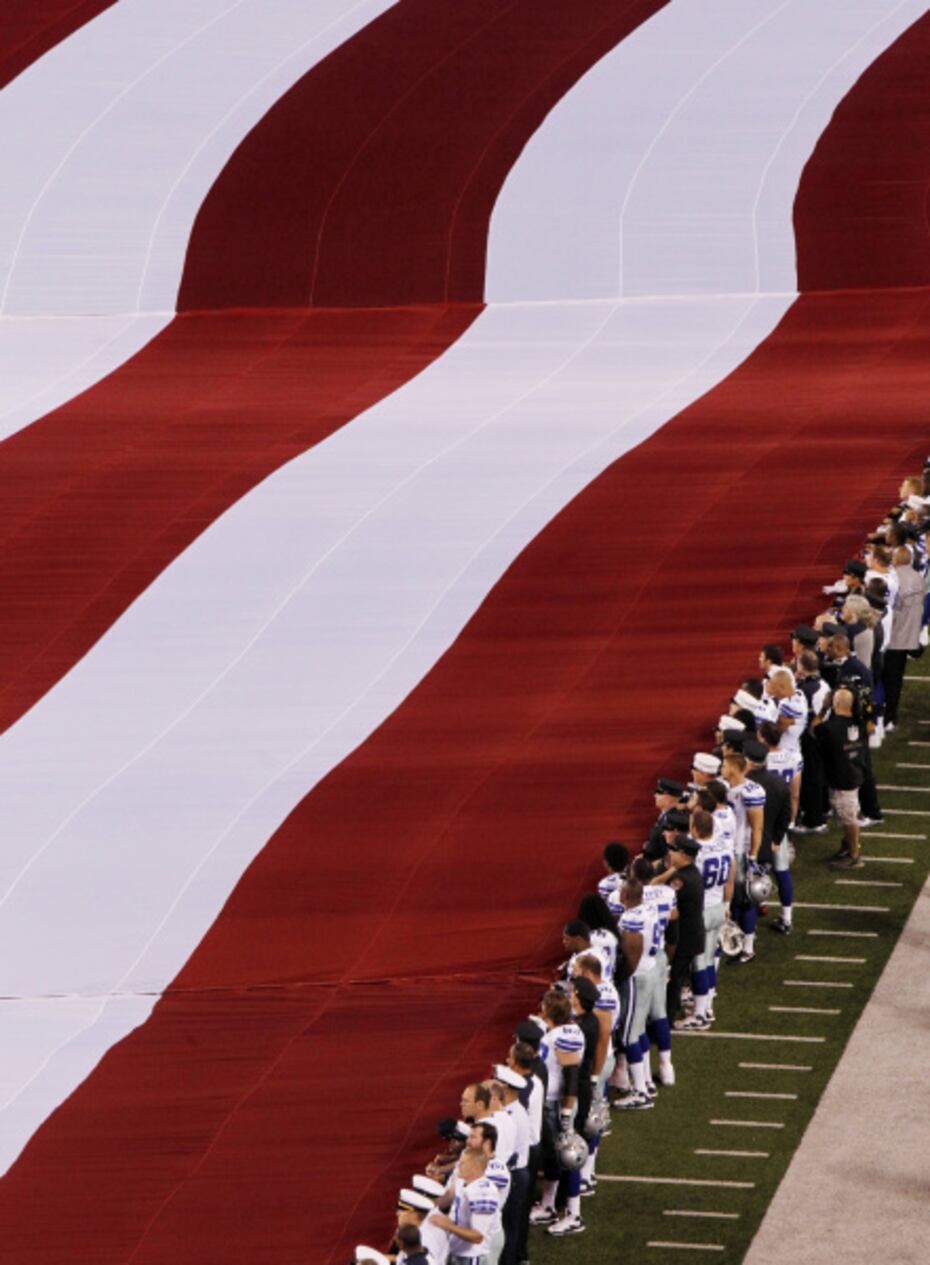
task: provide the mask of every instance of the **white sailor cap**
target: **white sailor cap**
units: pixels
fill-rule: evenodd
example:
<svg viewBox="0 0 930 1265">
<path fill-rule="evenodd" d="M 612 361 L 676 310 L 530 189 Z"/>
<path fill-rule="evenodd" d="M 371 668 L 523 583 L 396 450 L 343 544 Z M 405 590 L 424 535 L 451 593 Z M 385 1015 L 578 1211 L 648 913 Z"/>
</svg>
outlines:
<svg viewBox="0 0 930 1265">
<path fill-rule="evenodd" d="M 505 1065 L 497 1064 L 493 1070 L 495 1079 L 513 1089 L 517 1090 L 521 1090 L 525 1088 L 527 1083 L 526 1078 Z"/>
<path fill-rule="evenodd" d="M 692 763 L 692 768 L 705 774 L 716 775 L 719 771 L 721 766 L 721 762 L 719 758 L 707 753 L 699 752 L 694 755 Z"/>
<path fill-rule="evenodd" d="M 458 1137 L 462 1139 L 467 1140 L 469 1136 L 472 1126 L 466 1121 L 460 1120 L 455 1123 L 455 1132 Z"/>
<path fill-rule="evenodd" d="M 445 1192 L 445 1186 L 440 1182 L 425 1175 L 413 1175 L 411 1183 L 415 1190 L 433 1198 L 437 1198 Z"/>
<path fill-rule="evenodd" d="M 759 706 L 759 700 L 746 690 L 741 688 L 737 691 L 732 700 L 739 708 L 748 710 L 755 714 Z"/>
<path fill-rule="evenodd" d="M 390 1259 L 383 1253 L 373 1248 L 364 1245 L 360 1245 L 355 1248 L 355 1259 L 356 1265 L 391 1265 Z"/>
<path fill-rule="evenodd" d="M 906 502 L 907 508 L 915 510 L 922 510 L 925 506 L 925 499 L 917 495 L 910 495 Z"/>
<path fill-rule="evenodd" d="M 727 715 L 721 715 L 718 721 L 717 728 L 722 731 L 731 730 L 745 730 L 745 725 L 734 717 Z"/>
<path fill-rule="evenodd" d="M 431 1211 L 434 1207 L 434 1199 L 416 1189 L 402 1188 L 398 1198 L 398 1208 L 404 1208 L 424 1212 Z"/>
</svg>

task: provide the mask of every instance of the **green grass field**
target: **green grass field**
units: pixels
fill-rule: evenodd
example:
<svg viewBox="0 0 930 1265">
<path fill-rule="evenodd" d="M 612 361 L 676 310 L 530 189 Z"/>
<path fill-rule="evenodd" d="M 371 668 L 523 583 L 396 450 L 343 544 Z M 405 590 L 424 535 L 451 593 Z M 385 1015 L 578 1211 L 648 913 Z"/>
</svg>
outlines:
<svg viewBox="0 0 930 1265">
<path fill-rule="evenodd" d="M 541 1230 L 531 1230 L 530 1254 L 533 1265 L 639 1261 L 657 1265 L 703 1258 L 737 1265 L 744 1256 L 929 872 L 927 838 L 930 833 L 930 662 L 925 658 L 910 666 L 900 726 L 873 755 L 877 783 L 925 790 L 879 792 L 886 822 L 862 833 L 865 869 L 838 874 L 824 863 L 837 847 L 838 833 L 796 837 L 794 930 L 790 937 L 776 935 L 760 920 L 754 963 L 722 966 L 713 1035 L 676 1035 L 672 1046 L 677 1085 L 661 1091 L 654 1111 L 612 1114 L 612 1132 L 599 1151 L 597 1195 L 582 1202 L 586 1233 L 555 1241 Z M 880 906 L 880 912 L 804 908 L 805 904 Z M 713 1125 L 711 1120 L 751 1121 L 780 1127 Z M 778 1040 L 730 1039 L 722 1033 L 775 1035 Z M 875 937 L 823 936 L 816 931 L 871 932 Z M 746 1064 L 787 1064 L 808 1070 L 767 1070 Z M 715 1245 L 703 1251 L 656 1245 L 664 1243 Z M 667 1182 L 611 1181 L 610 1177 L 679 1179 Z M 700 1150 L 762 1153 L 737 1156 L 698 1154 Z M 849 987 L 816 987 L 784 981 L 820 981 Z M 796 1013 L 771 1007 L 811 1008 L 826 1013 Z M 780 1094 L 787 1097 L 757 1098 L 731 1096 L 746 1093 Z M 848 961 L 809 961 L 813 957 L 856 959 Z M 725 1214 L 712 1216 L 670 1215 L 682 1212 Z M 876 881 L 890 886 L 857 886 Z"/>
</svg>

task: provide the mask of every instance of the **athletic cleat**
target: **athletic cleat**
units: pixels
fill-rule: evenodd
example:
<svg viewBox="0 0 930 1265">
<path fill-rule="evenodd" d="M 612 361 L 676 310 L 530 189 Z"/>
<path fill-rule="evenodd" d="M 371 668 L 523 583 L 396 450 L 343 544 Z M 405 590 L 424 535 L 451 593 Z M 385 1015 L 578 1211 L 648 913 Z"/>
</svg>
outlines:
<svg viewBox="0 0 930 1265">
<path fill-rule="evenodd" d="M 843 844 L 828 860 L 830 864 L 846 859 L 851 855 L 847 844 Z"/>
<path fill-rule="evenodd" d="M 656 1076 L 657 1082 L 665 1087 L 675 1086 L 675 1074 L 673 1065 L 669 1063 L 665 1065 L 661 1065 L 658 1070 Z"/>
<path fill-rule="evenodd" d="M 585 1228 L 584 1222 L 580 1216 L 576 1216 L 566 1215 L 550 1226 L 547 1232 L 548 1234 L 559 1237 L 574 1234 L 578 1234 L 584 1232 Z"/>
<path fill-rule="evenodd" d="M 861 829 L 865 829 L 877 825 L 883 824 L 883 818 L 876 818 L 862 817 L 858 819 L 858 825 Z"/>
<path fill-rule="evenodd" d="M 805 834 L 821 834 L 826 833 L 828 828 L 826 823 L 816 826 L 809 826 L 801 824 L 795 825 L 789 828 L 792 833 Z"/>
<path fill-rule="evenodd" d="M 630 1086 L 617 1092 L 611 1105 L 614 1107 L 618 1107 L 627 1100 L 635 1095 L 636 1091 Z"/>
<path fill-rule="evenodd" d="M 622 1110 L 641 1110 L 652 1109 L 654 1105 L 653 1100 L 643 1093 L 634 1092 L 628 1097 L 620 1101 L 616 1101 L 613 1105 L 615 1109 Z"/>
<path fill-rule="evenodd" d="M 754 951 L 748 951 L 744 950 L 736 960 L 741 964 L 747 964 L 753 960 L 754 960 L 755 955 Z"/>
<path fill-rule="evenodd" d="M 655 1100 L 658 1095 L 658 1090 L 655 1082 L 651 1080 L 647 1080 L 646 1085 L 646 1094 L 650 1099 Z"/>
<path fill-rule="evenodd" d="M 858 857 L 848 856 L 837 859 L 830 862 L 831 868 L 842 870 L 851 870 L 864 868 L 865 862 Z"/>
<path fill-rule="evenodd" d="M 709 1005 L 706 1010 L 704 1016 L 709 1025 L 715 1023 L 715 1013 L 712 1005 Z"/>
<path fill-rule="evenodd" d="M 696 1031 L 705 1030 L 710 1027 L 710 1024 L 705 1016 L 692 1015 L 686 1018 L 676 1021 L 673 1026 L 676 1031 Z"/>
<path fill-rule="evenodd" d="M 771 930 L 783 935 L 790 935 L 792 931 L 792 925 L 785 921 L 783 917 L 778 917 L 769 925 Z"/>
<path fill-rule="evenodd" d="M 541 1204 L 536 1204 L 532 1209 L 529 1216 L 530 1223 L 534 1225 L 550 1225 L 558 1221 L 558 1215 L 555 1208 Z"/>
<path fill-rule="evenodd" d="M 580 1196 L 587 1197 L 593 1196 L 596 1192 L 596 1177 L 589 1179 L 581 1179 Z"/>
</svg>

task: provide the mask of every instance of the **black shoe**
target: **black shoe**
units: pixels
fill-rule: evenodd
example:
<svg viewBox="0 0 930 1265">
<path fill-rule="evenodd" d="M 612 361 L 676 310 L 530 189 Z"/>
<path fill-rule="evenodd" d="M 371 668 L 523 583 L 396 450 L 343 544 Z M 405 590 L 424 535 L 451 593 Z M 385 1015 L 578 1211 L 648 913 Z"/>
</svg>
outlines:
<svg viewBox="0 0 930 1265">
<path fill-rule="evenodd" d="M 833 863 L 844 860 L 851 855 L 848 845 L 844 844 L 833 855 L 828 858 L 829 863 Z"/>
<path fill-rule="evenodd" d="M 783 935 L 790 935 L 792 931 L 792 925 L 786 922 L 782 917 L 777 917 L 770 925 L 770 929 Z"/>
</svg>

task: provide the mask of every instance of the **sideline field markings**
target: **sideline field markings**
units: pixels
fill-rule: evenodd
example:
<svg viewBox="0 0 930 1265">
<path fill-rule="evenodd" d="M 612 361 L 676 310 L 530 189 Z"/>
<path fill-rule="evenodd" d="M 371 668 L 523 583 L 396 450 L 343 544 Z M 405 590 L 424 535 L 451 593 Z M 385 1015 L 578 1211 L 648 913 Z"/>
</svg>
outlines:
<svg viewBox="0 0 930 1265">
<path fill-rule="evenodd" d="M 725 1091 L 725 1096 L 729 1098 L 742 1098 L 761 1099 L 784 1100 L 795 1100 L 799 1097 L 796 1093 L 784 1092 L 756 1091 Z"/>
<path fill-rule="evenodd" d="M 864 964 L 867 960 L 866 958 L 856 957 L 826 956 L 816 955 L 795 954 L 794 956 L 796 961 L 819 962 L 860 964 Z"/>
<path fill-rule="evenodd" d="M 726 1039 L 768 1041 L 772 1041 L 788 1043 L 825 1043 L 826 1038 L 822 1036 L 814 1036 L 771 1034 L 756 1034 L 740 1032 L 730 1032 L 706 1030 L 685 1030 L 676 1030 L 676 1036 L 682 1036 L 706 1039 Z"/>
<path fill-rule="evenodd" d="M 783 979 L 782 984 L 786 986 L 803 987 L 853 989 L 853 982 L 829 981 L 813 981 L 793 979 Z"/>
<path fill-rule="evenodd" d="M 914 858 L 904 857 L 879 856 L 860 854 L 862 860 L 872 863 L 901 864 L 914 864 Z"/>
<path fill-rule="evenodd" d="M 742 1181 L 707 1179 L 689 1179 L 685 1178 L 625 1175 L 616 1175 L 597 1173 L 598 1181 L 641 1184 L 659 1184 L 683 1186 L 708 1187 L 736 1189 L 755 1189 L 756 1182 L 749 1181 Z"/>
<path fill-rule="evenodd" d="M 832 910 L 844 912 L 890 913 L 890 907 L 871 905 L 852 905 L 825 903 L 795 902 L 794 909 Z"/>
<path fill-rule="evenodd" d="M 670 1216 L 704 1218 L 732 1220 L 740 1219 L 741 1213 L 696 1210 L 678 1209 L 668 1209 L 663 1211 L 663 1216 Z"/>
<path fill-rule="evenodd" d="M 898 881 L 880 880 L 863 880 L 840 878 L 835 879 L 836 885 L 841 885 L 859 887 L 879 887 L 886 888 L 903 887 L 903 883 Z"/>
<path fill-rule="evenodd" d="M 877 832 L 869 830 L 865 836 L 866 838 L 873 839 L 877 838 L 886 839 L 916 841 L 927 841 L 927 834 L 895 833 Z"/>
<path fill-rule="evenodd" d="M 814 936 L 825 936 L 855 938 L 878 938 L 878 933 L 874 932 L 864 931 L 834 930 L 824 929 L 809 929 L 806 934 Z"/>
<path fill-rule="evenodd" d="M 770 1158 L 769 1152 L 755 1150 L 751 1151 L 743 1150 L 731 1150 L 698 1148 L 693 1151 L 694 1155 L 725 1157 L 746 1158 Z"/>
<path fill-rule="evenodd" d="M 724 1245 L 704 1243 L 689 1243 L 670 1241 L 647 1241 L 647 1247 L 651 1248 L 684 1250 L 705 1251 L 722 1252 L 725 1250 Z"/>
<path fill-rule="evenodd" d="M 930 817 L 930 811 L 926 810 L 891 808 L 883 808 L 883 816 L 907 816 Z"/>
<path fill-rule="evenodd" d="M 737 1120 L 731 1119 L 715 1118 L 708 1121 L 712 1126 L 725 1127 L 757 1128 L 780 1129 L 785 1127 L 784 1122 Z"/>
<path fill-rule="evenodd" d="M 930 765 L 921 763 L 897 762 L 895 767 L 899 769 L 925 771 L 930 770 Z M 930 743 L 929 743 L 919 745 L 930 746 Z"/>
<path fill-rule="evenodd" d="M 769 1012 L 801 1014 L 812 1014 L 829 1015 L 834 1016 L 842 1013 L 841 1009 L 833 1008 L 798 1007 L 788 1006 L 768 1005 Z"/>
<path fill-rule="evenodd" d="M 774 1063 L 744 1062 L 739 1062 L 737 1066 L 744 1069 L 759 1070 L 784 1071 L 809 1072 L 813 1070 L 812 1065 L 798 1065 Z"/>
<path fill-rule="evenodd" d="M 930 787 L 908 786 L 899 786 L 888 784 L 879 784 L 876 789 L 883 791 L 930 794 Z"/>
</svg>

